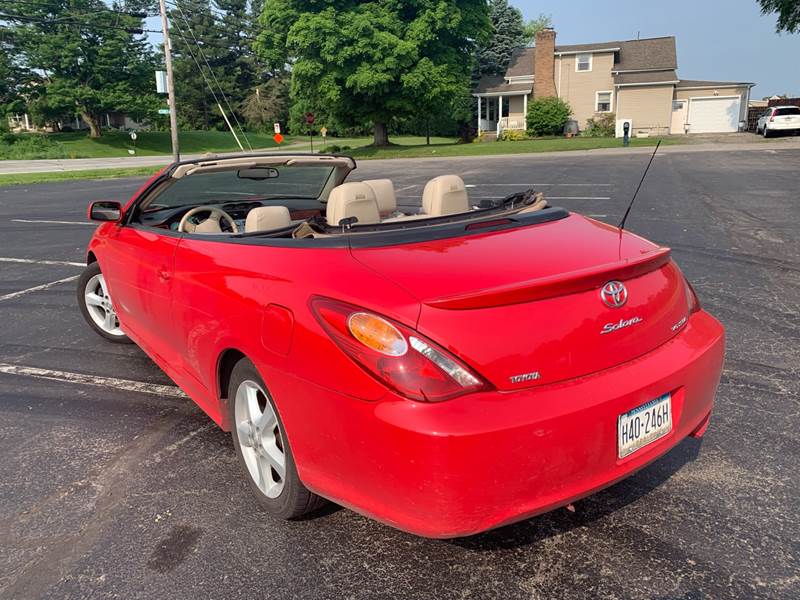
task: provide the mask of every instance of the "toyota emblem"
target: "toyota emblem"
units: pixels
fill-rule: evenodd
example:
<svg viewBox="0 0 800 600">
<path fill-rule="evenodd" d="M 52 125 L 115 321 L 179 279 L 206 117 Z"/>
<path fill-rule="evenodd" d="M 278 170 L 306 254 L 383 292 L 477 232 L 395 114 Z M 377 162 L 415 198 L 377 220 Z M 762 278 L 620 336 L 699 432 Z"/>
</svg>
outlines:
<svg viewBox="0 0 800 600">
<path fill-rule="evenodd" d="M 628 295 L 627 289 L 622 282 L 614 280 L 607 283 L 601 288 L 600 293 L 601 299 L 605 305 L 611 308 L 620 308 L 626 303 Z"/>
</svg>

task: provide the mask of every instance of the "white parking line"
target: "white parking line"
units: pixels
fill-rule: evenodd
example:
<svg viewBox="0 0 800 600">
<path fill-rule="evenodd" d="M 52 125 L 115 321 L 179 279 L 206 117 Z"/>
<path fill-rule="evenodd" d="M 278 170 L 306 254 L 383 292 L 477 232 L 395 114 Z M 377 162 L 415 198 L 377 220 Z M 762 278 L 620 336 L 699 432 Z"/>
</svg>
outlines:
<svg viewBox="0 0 800 600">
<path fill-rule="evenodd" d="M 96 223 L 83 221 L 72 221 L 50 220 L 41 220 L 19 219 L 11 219 L 12 222 L 25 223 L 48 224 L 55 224 L 78 225 L 91 225 L 95 227 Z"/>
<path fill-rule="evenodd" d="M 46 369 L 28 366 L 0 363 L 0 373 L 58 381 L 76 384 L 106 387 L 112 387 L 117 389 L 166 396 L 185 398 L 186 396 L 178 387 L 108 377 L 96 376 L 78 373 Z"/>
<path fill-rule="evenodd" d="M 28 264 L 49 265 L 85 267 L 86 263 L 64 261 L 40 259 L 29 259 L 5 257 L 0 257 L 0 262 L 4 262 Z"/>
<path fill-rule="evenodd" d="M 469 184 L 465 184 L 465 187 L 469 188 L 480 187 L 494 187 L 503 186 L 518 187 L 553 186 L 580 187 L 609 187 L 613 184 L 595 183 L 543 183 L 489 183 Z"/>
<path fill-rule="evenodd" d="M 0 301 L 8 300 L 30 293 L 47 289 L 60 284 L 70 282 L 78 279 L 79 275 L 72 276 L 62 279 L 19 291 L 0 296 Z"/>
</svg>

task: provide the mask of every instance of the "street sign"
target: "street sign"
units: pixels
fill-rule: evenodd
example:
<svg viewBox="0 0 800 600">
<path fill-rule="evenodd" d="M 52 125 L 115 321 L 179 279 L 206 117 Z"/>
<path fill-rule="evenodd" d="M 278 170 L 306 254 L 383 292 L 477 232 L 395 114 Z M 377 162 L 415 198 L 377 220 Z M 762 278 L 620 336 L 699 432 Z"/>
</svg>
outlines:
<svg viewBox="0 0 800 600">
<path fill-rule="evenodd" d="M 309 112 L 305 115 L 307 125 L 308 124 L 313 124 L 314 122 L 315 117 L 313 113 Z"/>
<path fill-rule="evenodd" d="M 158 114 L 163 115 L 168 115 L 170 114 L 170 110 L 168 108 L 164 109 L 163 108 L 158 110 Z"/>
<path fill-rule="evenodd" d="M 155 71 L 157 93 L 162 94 L 168 94 L 167 81 L 167 76 L 165 71 L 160 71 Z"/>
<path fill-rule="evenodd" d="M 278 132 L 273 136 L 273 140 L 278 144 L 280 144 L 283 142 L 284 138 L 280 132 Z"/>
<path fill-rule="evenodd" d="M 326 127 L 323 126 L 320 130 L 320 133 L 323 138 L 326 138 L 327 134 L 328 131 Z"/>
<path fill-rule="evenodd" d="M 131 131 L 130 134 L 130 138 L 134 141 L 136 141 L 137 137 L 137 133 L 135 131 Z"/>
<path fill-rule="evenodd" d="M 274 133 L 276 134 L 280 134 L 281 132 L 281 128 L 280 123 L 276 122 L 275 124 L 274 122 Z"/>
</svg>

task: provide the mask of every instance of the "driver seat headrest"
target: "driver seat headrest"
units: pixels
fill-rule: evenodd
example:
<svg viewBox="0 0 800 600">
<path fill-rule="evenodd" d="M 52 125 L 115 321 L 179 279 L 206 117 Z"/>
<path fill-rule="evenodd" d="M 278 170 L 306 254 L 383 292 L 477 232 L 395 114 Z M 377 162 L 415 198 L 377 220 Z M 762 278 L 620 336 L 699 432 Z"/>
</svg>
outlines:
<svg viewBox="0 0 800 600">
<path fill-rule="evenodd" d="M 363 180 L 363 182 L 371 188 L 376 196 L 379 212 L 381 216 L 390 215 L 397 210 L 397 204 L 396 197 L 392 181 L 389 179 Z"/>
<path fill-rule="evenodd" d="M 288 227 L 292 224 L 290 213 L 286 206 L 264 206 L 251 209 L 247 215 L 245 223 L 245 233 L 261 231 L 275 230 Z"/>
<path fill-rule="evenodd" d="M 429 180 L 423 191 L 422 204 L 422 211 L 431 216 L 438 216 L 468 212 L 470 207 L 465 185 L 462 179 L 456 175 L 443 175 Z"/>
<path fill-rule="evenodd" d="M 326 209 L 326 219 L 329 226 L 337 226 L 342 219 L 357 217 L 357 224 L 372 224 L 380 222 L 380 216 L 375 194 L 370 186 L 362 182 L 351 182 L 342 184 L 332 189 L 329 196 Z"/>
</svg>

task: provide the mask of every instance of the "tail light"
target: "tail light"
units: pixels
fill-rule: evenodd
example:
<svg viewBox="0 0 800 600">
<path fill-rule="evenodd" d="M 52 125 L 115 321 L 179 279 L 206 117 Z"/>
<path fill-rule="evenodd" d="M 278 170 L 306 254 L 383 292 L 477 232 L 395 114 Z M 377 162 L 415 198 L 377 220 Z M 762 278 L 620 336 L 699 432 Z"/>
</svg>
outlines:
<svg viewBox="0 0 800 600">
<path fill-rule="evenodd" d="M 446 400 L 468 393 L 489 389 L 488 383 L 467 366 L 441 347 L 412 329 L 386 318 L 346 303 L 327 298 L 315 297 L 310 302 L 312 312 L 326 332 L 339 347 L 364 370 L 385 385 L 407 398 L 418 401 L 437 402 Z"/>
<path fill-rule="evenodd" d="M 691 314 L 697 312 L 701 309 L 700 303 L 697 295 L 692 285 L 688 281 L 684 276 L 684 282 L 688 308 L 688 312 L 691 316 Z"/>
</svg>

